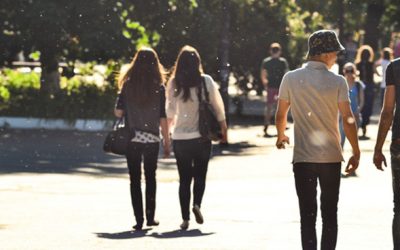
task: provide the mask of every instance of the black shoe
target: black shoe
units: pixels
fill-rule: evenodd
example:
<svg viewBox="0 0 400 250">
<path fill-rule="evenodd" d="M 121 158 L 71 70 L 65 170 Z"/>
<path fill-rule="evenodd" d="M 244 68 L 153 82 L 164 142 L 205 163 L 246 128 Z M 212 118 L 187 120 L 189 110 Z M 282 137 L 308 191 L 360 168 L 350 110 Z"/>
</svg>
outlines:
<svg viewBox="0 0 400 250">
<path fill-rule="evenodd" d="M 195 216 L 196 222 L 199 224 L 203 224 L 204 222 L 204 220 L 200 210 L 200 207 L 198 205 L 194 205 L 193 209 L 192 210 Z"/>
<path fill-rule="evenodd" d="M 187 220 L 183 220 L 183 221 L 180 226 L 181 230 L 187 230 L 189 226 L 189 221 Z"/>
<path fill-rule="evenodd" d="M 140 223 L 137 224 L 132 227 L 132 228 L 137 231 L 138 231 L 142 230 L 143 224 L 138 224 Z"/>
<path fill-rule="evenodd" d="M 267 133 L 264 133 L 263 137 L 266 138 L 270 138 L 274 137 L 274 136 Z"/>
<path fill-rule="evenodd" d="M 359 140 L 367 140 L 371 139 L 367 136 L 363 135 L 359 137 Z"/>
<path fill-rule="evenodd" d="M 151 220 L 153 221 L 147 221 L 147 226 L 158 226 L 159 225 L 159 221 L 155 220 Z"/>
</svg>

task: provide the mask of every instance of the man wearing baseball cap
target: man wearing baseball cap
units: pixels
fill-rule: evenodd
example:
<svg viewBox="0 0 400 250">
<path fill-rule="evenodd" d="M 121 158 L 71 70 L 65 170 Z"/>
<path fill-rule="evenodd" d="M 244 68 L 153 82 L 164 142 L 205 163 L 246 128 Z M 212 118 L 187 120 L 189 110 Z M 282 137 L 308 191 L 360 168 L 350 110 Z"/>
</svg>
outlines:
<svg viewBox="0 0 400 250">
<path fill-rule="evenodd" d="M 349 160 L 345 170 L 345 174 L 351 174 L 357 169 L 360 157 L 355 119 L 351 110 L 347 84 L 345 78 L 330 71 L 337 58 L 337 53 L 344 50 L 337 37 L 336 33 L 330 30 L 319 30 L 310 35 L 308 42 L 309 51 L 307 55 L 308 61 L 305 67 L 288 72 L 284 77 L 280 86 L 278 106 L 276 114 L 276 123 L 278 135 L 276 145 L 278 149 L 284 149 L 286 144 L 289 144 L 289 137 L 285 135 L 288 111 L 291 107 L 294 124 L 294 141 L 293 168 L 296 190 L 299 202 L 301 222 L 301 235 L 303 249 L 312 250 L 317 250 L 317 241 L 315 228 L 317 213 L 317 186 L 319 181 L 321 191 L 320 204 L 323 225 L 322 229 L 321 250 L 335 249 L 336 245 L 338 228 L 337 223 L 337 209 L 341 172 L 341 163 L 343 159 L 338 126 L 338 119 L 339 111 L 343 118 L 344 131 L 353 149 L 353 155 Z"/>
</svg>

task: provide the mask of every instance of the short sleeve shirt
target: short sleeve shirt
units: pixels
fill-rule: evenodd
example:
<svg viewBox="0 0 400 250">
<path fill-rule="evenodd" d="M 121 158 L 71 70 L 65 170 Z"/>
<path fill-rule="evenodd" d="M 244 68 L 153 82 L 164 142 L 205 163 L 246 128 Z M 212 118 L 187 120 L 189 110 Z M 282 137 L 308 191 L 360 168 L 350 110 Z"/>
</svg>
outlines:
<svg viewBox="0 0 400 250">
<path fill-rule="evenodd" d="M 166 118 L 166 107 L 165 109 L 166 104 L 165 89 L 164 85 L 161 85 L 160 90 L 160 118 Z M 125 101 L 122 94 L 120 93 L 119 93 L 116 100 L 115 107 L 116 109 L 125 110 Z"/>
<path fill-rule="evenodd" d="M 282 78 L 284 75 L 288 70 L 288 64 L 286 60 L 287 59 L 281 58 L 283 57 L 277 58 L 267 57 L 269 58 L 264 59 L 261 66 L 261 69 L 265 69 L 267 71 L 268 85 L 269 88 L 279 88 Z"/>
<path fill-rule="evenodd" d="M 155 143 L 160 141 L 160 140 L 159 136 L 146 132 L 138 130 L 135 131 L 135 135 L 131 140 L 132 142 L 145 143 Z M 166 105 L 165 89 L 164 85 L 161 85 L 160 90 L 160 118 L 166 118 L 166 112 L 165 103 Z M 120 94 L 118 94 L 115 106 L 116 109 L 126 110 L 125 106 L 125 102 L 124 95 Z"/>
<path fill-rule="evenodd" d="M 396 98 L 396 105 L 395 112 L 393 120 L 392 129 L 392 140 L 395 140 L 400 139 L 400 88 L 399 90 L 400 84 L 400 78 L 398 75 L 396 76 L 394 67 L 395 68 L 394 64 L 400 64 L 400 59 L 396 59 L 389 64 L 386 70 L 386 86 L 395 86 Z"/>
<path fill-rule="evenodd" d="M 290 103 L 291 111 L 294 121 L 294 146 L 293 163 L 305 162 L 312 163 L 333 163 L 343 161 L 338 125 L 339 110 L 338 105 L 339 102 L 350 102 L 348 86 L 345 78 L 329 71 L 324 63 L 309 61 L 303 69 L 301 68 L 287 73 L 283 78 L 279 93 L 279 99 L 288 101 Z"/>
</svg>

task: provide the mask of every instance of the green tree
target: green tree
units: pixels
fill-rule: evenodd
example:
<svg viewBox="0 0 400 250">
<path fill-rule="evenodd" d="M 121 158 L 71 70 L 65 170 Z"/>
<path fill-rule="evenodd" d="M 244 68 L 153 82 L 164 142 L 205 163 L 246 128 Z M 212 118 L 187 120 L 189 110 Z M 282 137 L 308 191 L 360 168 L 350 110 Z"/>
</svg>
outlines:
<svg viewBox="0 0 400 250">
<path fill-rule="evenodd" d="M 3 52 L 2 59 L 12 58 L 15 53 L 21 49 L 28 54 L 34 51 L 40 51 L 40 61 L 42 66 L 41 85 L 41 90 L 46 93 L 55 93 L 59 88 L 58 62 L 62 61 L 73 62 L 78 58 L 86 61 L 93 60 L 104 62 L 111 58 L 118 59 L 132 53 L 135 48 L 135 44 L 131 42 L 133 37 L 126 37 L 123 32 L 127 24 L 121 17 L 120 9 L 124 4 L 116 0 L 81 1 L 75 0 L 60 0 L 56 1 L 48 0 L 35 1 L 29 0 L 3 0 L 1 7 L 1 12 L 7 14 L 3 17 L 2 28 L 3 32 L 2 36 L 7 44 L 17 41 L 14 50 L 7 48 L 9 55 Z M 141 25 L 130 28 L 132 34 L 137 30 L 136 36 L 141 37 L 145 35 L 140 31 Z"/>
</svg>

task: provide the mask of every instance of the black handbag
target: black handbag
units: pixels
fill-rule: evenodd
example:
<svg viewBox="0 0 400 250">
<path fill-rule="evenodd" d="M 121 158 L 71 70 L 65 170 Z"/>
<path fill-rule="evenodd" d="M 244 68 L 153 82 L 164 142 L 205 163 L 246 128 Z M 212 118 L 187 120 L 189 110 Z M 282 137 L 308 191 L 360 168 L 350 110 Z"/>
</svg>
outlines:
<svg viewBox="0 0 400 250">
<path fill-rule="evenodd" d="M 108 133 L 105 139 L 103 146 L 103 150 L 107 153 L 111 153 L 119 155 L 126 155 L 129 142 L 132 138 L 132 134 L 128 125 L 125 121 L 125 117 L 121 117 L 123 118 L 120 118 L 115 122 L 113 126 L 113 130 Z"/>
<path fill-rule="evenodd" d="M 217 119 L 213 108 L 209 101 L 209 93 L 206 86 L 204 77 L 202 77 L 202 84 L 198 87 L 199 110 L 199 129 L 201 136 L 205 139 L 214 141 L 218 141 L 222 139 L 222 134 L 220 125 Z M 204 93 L 205 101 L 202 94 L 202 89 L 204 89 Z"/>
</svg>

